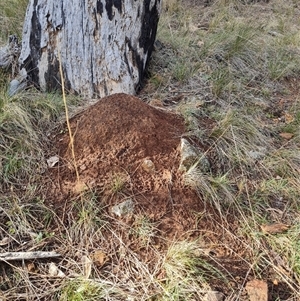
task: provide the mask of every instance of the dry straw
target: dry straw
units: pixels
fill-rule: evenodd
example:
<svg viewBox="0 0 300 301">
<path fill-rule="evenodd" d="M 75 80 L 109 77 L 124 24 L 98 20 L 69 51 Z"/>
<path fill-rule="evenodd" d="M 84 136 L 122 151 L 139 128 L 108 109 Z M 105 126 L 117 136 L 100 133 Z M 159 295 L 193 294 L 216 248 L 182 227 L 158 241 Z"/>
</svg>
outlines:
<svg viewBox="0 0 300 301">
<path fill-rule="evenodd" d="M 62 94 L 64 105 L 66 120 L 69 136 L 70 141 L 69 144 L 70 149 L 71 147 L 71 152 L 74 166 L 76 174 L 77 183 L 79 184 L 80 183 L 80 179 L 77 165 L 76 161 L 74 145 L 74 136 L 76 136 L 72 134 L 72 132 L 69 120 L 69 115 L 67 103 L 65 93 L 64 83 L 64 79 L 61 61 L 61 57 L 59 52 L 58 51 L 59 67 L 60 76 L 61 78 Z"/>
</svg>

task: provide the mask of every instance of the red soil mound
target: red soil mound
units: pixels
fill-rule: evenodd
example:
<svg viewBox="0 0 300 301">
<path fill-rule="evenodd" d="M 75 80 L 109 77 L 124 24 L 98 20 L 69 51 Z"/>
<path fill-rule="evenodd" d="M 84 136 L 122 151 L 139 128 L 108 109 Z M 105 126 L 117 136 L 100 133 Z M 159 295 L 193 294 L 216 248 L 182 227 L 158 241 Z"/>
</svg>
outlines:
<svg viewBox="0 0 300 301">
<path fill-rule="evenodd" d="M 184 120 L 177 115 L 150 106 L 135 97 L 123 94 L 116 94 L 100 100 L 94 105 L 70 120 L 74 141 L 75 156 L 80 178 L 80 187 L 78 187 L 73 161 L 69 145 L 69 136 L 67 132 L 57 138 L 57 147 L 59 155 L 62 159 L 58 167 L 52 168 L 51 177 L 55 187 L 51 194 L 61 201 L 68 199 L 84 186 L 89 188 L 96 189 L 105 199 L 109 207 L 129 197 L 135 202 L 135 213 L 142 212 L 154 220 L 160 222 L 160 229 L 165 232 L 176 236 L 190 229 L 195 221 L 193 214 L 203 210 L 203 205 L 196 193 L 182 184 L 181 176 L 178 172 L 179 160 L 178 146 L 180 142 L 180 137 L 184 132 Z"/>
<path fill-rule="evenodd" d="M 181 117 L 166 110 L 158 109 L 150 106 L 135 97 L 123 94 L 117 94 L 102 99 L 70 120 L 74 141 L 75 156 L 79 174 L 79 186 L 76 176 L 73 159 L 69 145 L 69 136 L 66 125 L 62 133 L 56 137 L 53 149 L 59 154 L 60 162 L 54 167 L 49 169 L 50 178 L 48 195 L 46 199 L 53 204 L 57 213 L 63 217 L 68 215 L 69 209 L 74 209 L 73 203 L 82 199 L 78 197 L 82 191 L 91 189 L 95 194 L 101 208 L 105 207 L 106 215 L 111 227 L 120 231 L 124 243 L 137 252 L 146 261 L 154 267 L 156 258 L 155 251 L 143 248 L 129 232 L 140 216 L 145 217 L 155 226 L 155 235 L 150 241 L 159 249 L 163 248 L 171 242 L 180 239 L 197 238 L 201 237 L 209 245 L 220 244 L 231 237 L 223 228 L 219 214 L 208 202 L 203 202 L 195 191 L 184 185 L 182 175 L 178 171 L 180 156 L 179 150 L 180 138 L 184 133 L 185 129 L 184 122 Z M 133 214 L 119 217 L 112 212 L 113 206 L 129 199 L 135 204 Z M 232 267 L 232 260 L 225 261 L 226 272 L 230 270 L 235 275 L 244 275 L 248 270 L 248 266 L 242 266 L 240 257 Z M 105 241 L 110 242 L 116 238 L 107 230 Z M 217 255 L 223 254 L 223 247 L 217 250 L 214 246 Z M 110 248 L 102 244 L 102 249 Z M 238 269 L 234 270 L 237 265 Z"/>
</svg>

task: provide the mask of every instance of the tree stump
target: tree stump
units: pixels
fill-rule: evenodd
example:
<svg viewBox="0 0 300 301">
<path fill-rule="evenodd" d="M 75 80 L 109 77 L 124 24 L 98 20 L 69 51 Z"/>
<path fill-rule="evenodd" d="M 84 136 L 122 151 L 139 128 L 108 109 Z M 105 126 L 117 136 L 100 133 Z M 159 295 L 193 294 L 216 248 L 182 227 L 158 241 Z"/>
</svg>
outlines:
<svg viewBox="0 0 300 301">
<path fill-rule="evenodd" d="M 101 97 L 120 92 L 134 94 L 140 87 L 144 72 L 150 57 L 155 39 L 161 6 L 161 0 L 145 0 L 141 1 L 133 0 L 66 0 L 62 1 L 52 0 L 30 0 L 27 10 L 23 29 L 22 46 L 19 60 L 20 70 L 23 75 L 26 70 L 27 80 L 43 91 L 61 90 L 61 81 L 59 71 L 59 64 L 61 63 L 66 90 L 88 97 Z"/>
</svg>

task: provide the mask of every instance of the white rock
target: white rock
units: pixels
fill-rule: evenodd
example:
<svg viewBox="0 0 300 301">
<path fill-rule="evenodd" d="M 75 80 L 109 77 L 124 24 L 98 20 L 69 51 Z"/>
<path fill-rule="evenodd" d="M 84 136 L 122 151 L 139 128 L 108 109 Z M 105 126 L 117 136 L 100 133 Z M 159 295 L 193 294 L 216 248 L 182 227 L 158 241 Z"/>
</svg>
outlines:
<svg viewBox="0 0 300 301">
<path fill-rule="evenodd" d="M 12 96 L 25 89 L 27 84 L 25 83 L 27 82 L 23 82 L 16 79 L 14 79 L 10 82 L 8 90 L 8 95 L 11 96 Z"/>
<path fill-rule="evenodd" d="M 210 164 L 208 160 L 205 155 L 200 151 L 202 150 L 197 149 L 188 142 L 186 138 L 181 138 L 180 151 L 181 155 L 181 159 L 179 167 L 179 171 L 183 172 L 187 172 L 194 164 L 197 164 L 197 168 L 202 172 L 208 172 L 210 169 Z"/>
<path fill-rule="evenodd" d="M 113 206 L 111 210 L 114 214 L 120 217 L 126 215 L 132 214 L 134 210 L 134 203 L 132 199 L 128 199 L 123 202 L 119 204 Z"/>
<path fill-rule="evenodd" d="M 49 167 L 54 167 L 59 161 L 59 157 L 57 156 L 54 156 L 50 157 L 50 158 L 46 160 Z"/>
<path fill-rule="evenodd" d="M 181 138 L 180 148 L 181 158 L 180 164 L 179 167 L 179 171 L 181 171 L 185 172 L 194 164 L 195 164 L 198 158 L 198 153 L 196 149 L 184 138 Z"/>
<path fill-rule="evenodd" d="M 218 291 L 209 291 L 204 297 L 203 301 L 223 301 L 225 297 L 224 294 Z"/>
</svg>

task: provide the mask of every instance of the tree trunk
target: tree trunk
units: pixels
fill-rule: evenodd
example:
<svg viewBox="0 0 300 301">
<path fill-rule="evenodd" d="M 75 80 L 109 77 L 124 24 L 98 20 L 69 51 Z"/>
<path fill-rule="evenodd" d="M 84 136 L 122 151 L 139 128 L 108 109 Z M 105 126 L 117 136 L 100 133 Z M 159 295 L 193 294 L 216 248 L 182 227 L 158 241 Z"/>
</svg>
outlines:
<svg viewBox="0 0 300 301">
<path fill-rule="evenodd" d="M 59 59 L 61 61 L 66 89 L 84 96 L 90 97 L 95 96 L 101 97 L 120 92 L 132 94 L 140 87 L 146 66 L 151 54 L 156 34 L 161 4 L 161 0 L 30 0 L 27 10 L 23 31 L 22 46 L 19 62 L 21 71 L 26 71 L 28 80 L 45 92 L 60 89 L 61 83 L 59 72 Z"/>
</svg>

